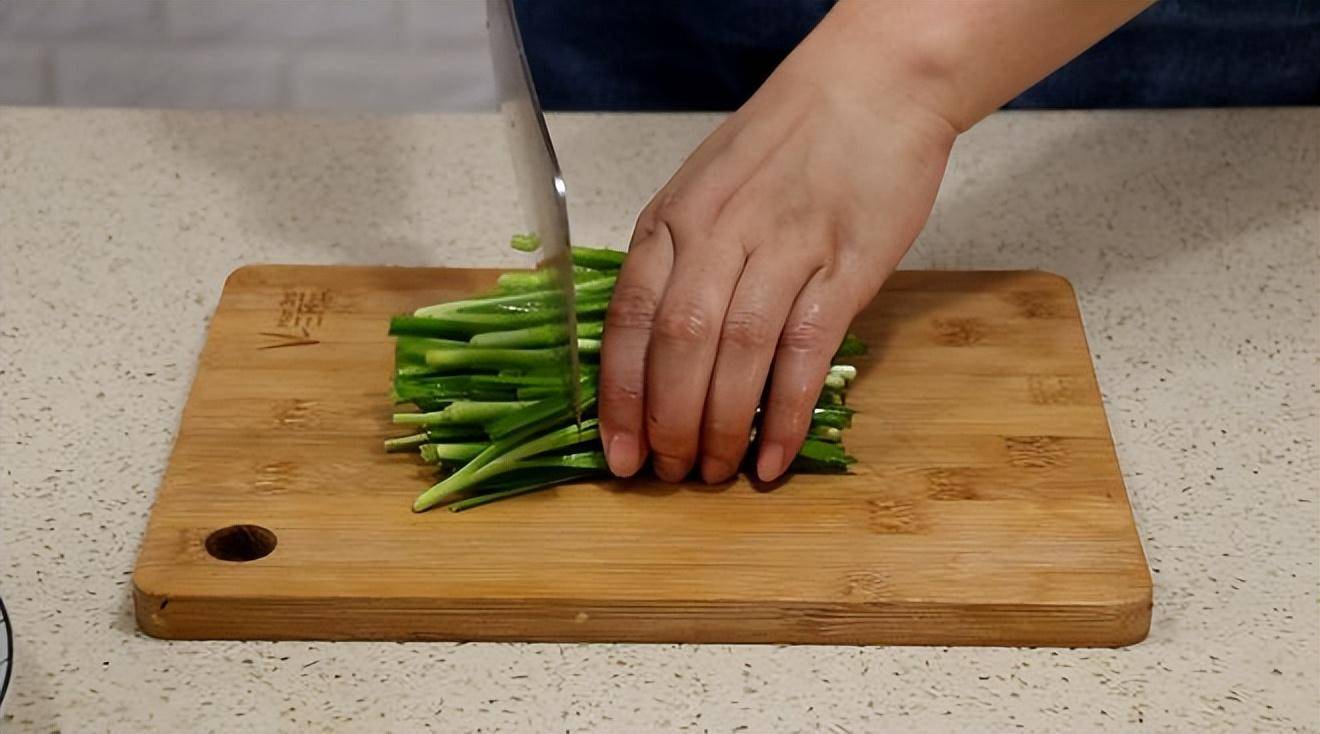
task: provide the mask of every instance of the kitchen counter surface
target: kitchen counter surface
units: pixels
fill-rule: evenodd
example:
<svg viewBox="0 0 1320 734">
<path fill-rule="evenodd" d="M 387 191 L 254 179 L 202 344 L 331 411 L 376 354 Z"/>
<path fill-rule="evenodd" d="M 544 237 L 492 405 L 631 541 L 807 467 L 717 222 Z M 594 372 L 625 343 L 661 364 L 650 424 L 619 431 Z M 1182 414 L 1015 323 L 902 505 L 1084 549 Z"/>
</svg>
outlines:
<svg viewBox="0 0 1320 734">
<path fill-rule="evenodd" d="M 1005 113 L 960 139 L 935 213 L 904 268 L 1052 269 L 1075 284 L 1137 521 L 1155 579 L 1154 620 L 1148 641 L 1120 650 L 591 645 L 160 642 L 134 631 L 129 577 L 206 329 L 226 274 L 251 262 L 512 266 L 519 260 L 502 245 L 521 226 L 499 130 L 490 117 L 312 118 L 185 112 L 0 109 L 0 587 L 16 624 L 16 670 L 0 731 L 711 731 L 821 730 L 1320 731 L 1320 459 L 1316 456 L 1320 416 L 1320 109 L 1159 112 Z M 639 207 L 719 118 L 712 115 L 579 115 L 550 121 L 566 168 L 578 242 L 623 246 Z"/>
</svg>

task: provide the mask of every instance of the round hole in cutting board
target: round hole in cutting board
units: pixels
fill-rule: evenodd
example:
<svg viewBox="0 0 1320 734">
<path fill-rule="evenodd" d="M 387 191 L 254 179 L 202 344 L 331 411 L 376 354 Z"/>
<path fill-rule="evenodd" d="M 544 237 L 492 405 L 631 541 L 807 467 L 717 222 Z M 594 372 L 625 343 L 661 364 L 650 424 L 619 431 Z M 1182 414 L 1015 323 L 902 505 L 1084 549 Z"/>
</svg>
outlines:
<svg viewBox="0 0 1320 734">
<path fill-rule="evenodd" d="M 234 562 L 245 562 L 260 559 L 272 553 L 277 544 L 277 537 L 272 531 L 260 526 L 248 524 L 227 526 L 213 532 L 206 538 L 205 546 L 208 553 L 216 559 Z"/>
</svg>

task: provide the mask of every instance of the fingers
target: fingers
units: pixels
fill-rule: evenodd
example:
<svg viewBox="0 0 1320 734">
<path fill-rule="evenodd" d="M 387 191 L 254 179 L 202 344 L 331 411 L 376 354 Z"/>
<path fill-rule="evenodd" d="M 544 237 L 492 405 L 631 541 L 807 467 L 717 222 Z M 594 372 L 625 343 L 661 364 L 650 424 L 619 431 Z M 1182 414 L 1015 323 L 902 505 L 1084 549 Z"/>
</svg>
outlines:
<svg viewBox="0 0 1320 734">
<path fill-rule="evenodd" d="M 602 343 L 599 404 L 601 435 L 609 467 L 616 476 L 625 477 L 635 474 L 645 461 L 647 450 L 644 428 L 646 363 L 652 328 L 673 264 L 673 245 L 667 227 L 661 226 L 641 235 L 631 246 L 615 286 L 605 321 L 608 336 Z"/>
<path fill-rule="evenodd" d="M 760 429 L 760 449 L 757 464 L 757 476 L 764 481 L 771 481 L 784 473 L 801 447 L 809 427 L 813 408 L 819 397 L 832 357 L 843 338 L 855 309 L 842 295 L 849 291 L 829 279 L 822 270 L 803 288 L 789 314 L 780 337 L 774 360 L 770 391 Z"/>
<path fill-rule="evenodd" d="M 679 481 L 691 471 L 697 457 L 702 416 L 726 311 L 745 262 L 745 252 L 740 246 L 715 244 L 697 239 L 678 244 L 667 288 L 655 316 L 646 366 L 646 439 L 651 449 L 653 466 L 657 475 L 665 481 Z"/>
<path fill-rule="evenodd" d="M 747 262 L 725 315 L 701 430 L 701 473 L 704 481 L 713 483 L 726 480 L 735 474 L 747 449 L 750 430 L 780 336 L 794 300 L 812 274 L 813 269 L 807 257 L 794 258 L 761 250 L 753 253 Z"/>
<path fill-rule="evenodd" d="M 613 474 L 623 477 L 634 475 L 645 461 L 650 445 L 646 423 L 647 379 L 655 321 L 660 314 L 675 263 L 676 237 L 689 244 L 700 241 L 720 204 L 737 182 L 730 176 L 702 176 L 710 160 L 719 156 L 726 138 L 732 134 L 728 125 L 723 125 L 700 145 L 665 187 L 651 200 L 638 217 L 629 250 L 605 319 L 609 336 L 603 342 L 601 359 L 600 414 L 603 442 L 608 463 Z M 722 317 L 737 270 L 723 289 L 724 299 L 694 298 L 681 287 L 671 299 L 669 323 L 683 319 L 675 311 L 686 308 L 704 323 L 713 308 Z M 664 408 L 658 423 L 664 445 L 681 456 L 686 453 L 680 442 L 669 441 L 668 407 Z M 709 253 L 705 251 L 689 267 L 696 273 L 678 277 L 709 283 L 710 270 L 700 266 Z M 660 458 L 656 471 L 664 478 L 680 470 L 671 459 Z M 659 380 L 672 380 L 675 367 L 665 366 L 656 371 Z M 744 256 L 740 248 L 736 257 L 725 259 L 740 268 Z M 665 348 L 661 348 L 662 364 L 669 365 L 673 360 L 664 359 Z M 683 234 L 675 236 L 676 225 Z"/>
</svg>

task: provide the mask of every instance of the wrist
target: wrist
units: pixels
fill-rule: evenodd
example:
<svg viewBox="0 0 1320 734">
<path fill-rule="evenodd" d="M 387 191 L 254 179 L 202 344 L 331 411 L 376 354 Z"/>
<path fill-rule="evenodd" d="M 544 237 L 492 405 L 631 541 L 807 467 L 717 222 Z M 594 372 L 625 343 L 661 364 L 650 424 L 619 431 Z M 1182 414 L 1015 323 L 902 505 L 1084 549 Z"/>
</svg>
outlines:
<svg viewBox="0 0 1320 734">
<path fill-rule="evenodd" d="M 915 115 L 931 118 L 948 129 L 953 137 L 965 131 L 994 109 L 980 110 L 985 106 L 958 89 L 960 60 L 957 52 L 961 45 L 957 29 L 950 23 L 930 22 L 929 1 L 913 4 L 892 1 L 841 0 L 799 48 L 817 57 L 815 72 L 818 78 L 839 79 L 854 93 L 878 100 L 890 108 L 899 103 Z"/>
<path fill-rule="evenodd" d="M 998 0 L 974 3 L 968 0 L 840 0 L 810 37 L 838 62 L 833 66 L 869 80 L 871 87 L 885 93 L 900 92 L 961 133 L 1149 6 L 1153 0 L 1108 0 L 1104 2 L 1078 2 L 1074 0 Z"/>
</svg>

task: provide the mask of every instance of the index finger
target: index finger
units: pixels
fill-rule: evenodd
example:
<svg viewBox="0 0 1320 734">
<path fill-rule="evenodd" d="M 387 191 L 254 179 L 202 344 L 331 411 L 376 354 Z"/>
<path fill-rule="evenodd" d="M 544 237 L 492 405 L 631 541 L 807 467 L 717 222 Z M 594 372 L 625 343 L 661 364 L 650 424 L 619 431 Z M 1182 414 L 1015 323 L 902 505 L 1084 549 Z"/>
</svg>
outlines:
<svg viewBox="0 0 1320 734">
<path fill-rule="evenodd" d="M 617 476 L 627 477 L 636 473 L 645 461 L 647 450 L 644 427 L 646 358 L 652 327 L 673 263 L 673 247 L 667 227 L 660 225 L 633 244 L 619 274 L 605 319 L 605 335 L 602 343 L 599 394 L 599 413 L 602 441 L 610 470 Z"/>
</svg>

